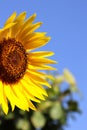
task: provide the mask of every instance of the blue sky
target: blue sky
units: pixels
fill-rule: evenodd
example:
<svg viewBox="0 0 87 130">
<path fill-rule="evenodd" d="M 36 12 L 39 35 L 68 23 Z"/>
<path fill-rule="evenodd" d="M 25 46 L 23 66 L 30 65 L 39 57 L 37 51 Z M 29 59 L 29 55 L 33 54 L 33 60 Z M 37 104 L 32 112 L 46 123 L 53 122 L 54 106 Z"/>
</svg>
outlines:
<svg viewBox="0 0 87 130">
<path fill-rule="evenodd" d="M 42 49 L 54 51 L 56 56 L 52 57 L 59 62 L 55 67 L 57 67 L 60 73 L 65 68 L 67 68 L 73 73 L 76 78 L 78 85 L 79 89 L 82 91 L 83 95 L 83 99 L 80 100 L 80 106 L 84 114 L 80 115 L 76 115 L 77 118 L 76 121 L 69 120 L 69 124 L 70 126 L 65 128 L 65 130 L 77 130 L 77 129 L 81 130 L 87 128 L 87 80 L 87 0 L 3 0 L 1 1 L 0 2 L 0 24 L 1 28 L 2 26 L 5 21 L 9 16 L 11 14 L 15 11 L 18 13 L 23 12 L 21 11 L 26 11 L 28 17 L 34 13 L 37 13 L 37 17 L 36 21 L 43 21 L 44 25 L 43 23 L 42 27 L 38 30 L 43 31 L 47 31 L 48 35 L 52 37 L 52 39 L 48 45 Z"/>
</svg>

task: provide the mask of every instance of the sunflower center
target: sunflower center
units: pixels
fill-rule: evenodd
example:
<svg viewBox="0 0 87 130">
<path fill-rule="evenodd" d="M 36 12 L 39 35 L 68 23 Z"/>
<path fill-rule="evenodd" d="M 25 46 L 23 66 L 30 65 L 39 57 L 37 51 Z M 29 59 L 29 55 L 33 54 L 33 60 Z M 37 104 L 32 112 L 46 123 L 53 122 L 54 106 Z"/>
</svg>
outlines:
<svg viewBox="0 0 87 130">
<path fill-rule="evenodd" d="M 27 66 L 27 57 L 26 52 L 22 44 L 20 43 L 22 42 L 17 41 L 14 39 L 4 39 L 4 40 L 0 42 L 0 78 L 2 81 L 3 82 L 10 84 L 16 83 L 17 82 L 24 76 Z"/>
<path fill-rule="evenodd" d="M 16 66 L 16 67 L 20 64 L 21 60 L 20 53 L 19 55 L 17 51 L 14 51 L 10 53 L 9 56 L 9 63 L 14 66 Z"/>
</svg>

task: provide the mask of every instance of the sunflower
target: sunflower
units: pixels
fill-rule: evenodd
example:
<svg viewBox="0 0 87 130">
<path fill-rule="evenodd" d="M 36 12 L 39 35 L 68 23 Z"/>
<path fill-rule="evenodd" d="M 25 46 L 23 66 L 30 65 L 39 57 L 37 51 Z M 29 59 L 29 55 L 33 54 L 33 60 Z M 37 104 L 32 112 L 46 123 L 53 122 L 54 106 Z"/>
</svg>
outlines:
<svg viewBox="0 0 87 130">
<path fill-rule="evenodd" d="M 38 48 L 47 44 L 50 39 L 50 37 L 46 36 L 46 32 L 35 32 L 35 30 L 39 28 L 41 26 L 42 22 L 33 23 L 34 20 L 36 16 L 36 14 L 34 14 L 26 20 L 26 12 L 23 12 L 17 16 L 15 11 L 6 21 L 3 28 L 0 29 L 0 103 L 3 110 L 5 114 L 7 114 L 9 109 L 8 103 L 10 103 L 12 110 L 13 111 L 16 105 L 20 109 L 29 111 L 29 108 L 36 111 L 36 107 L 33 105 L 32 101 L 40 103 L 41 100 L 45 100 L 45 96 L 47 96 L 47 94 L 44 88 L 44 86 L 50 87 L 50 85 L 46 80 L 47 77 L 51 78 L 44 72 L 41 70 L 54 70 L 56 69 L 48 65 L 51 64 L 56 63 L 53 60 L 46 58 L 53 55 L 55 53 L 48 51 L 37 51 L 33 52 L 33 50 Z"/>
</svg>

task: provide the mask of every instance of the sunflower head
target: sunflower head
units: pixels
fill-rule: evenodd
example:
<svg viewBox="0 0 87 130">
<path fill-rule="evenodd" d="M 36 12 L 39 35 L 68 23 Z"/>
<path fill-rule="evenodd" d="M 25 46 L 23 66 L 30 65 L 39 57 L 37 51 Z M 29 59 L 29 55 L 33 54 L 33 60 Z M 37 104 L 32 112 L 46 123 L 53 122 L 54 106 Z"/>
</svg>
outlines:
<svg viewBox="0 0 87 130">
<path fill-rule="evenodd" d="M 49 83 L 46 81 L 46 77 L 51 77 L 46 74 L 40 71 L 41 70 L 54 70 L 56 69 L 46 64 L 51 64 L 56 63 L 56 62 L 47 58 L 55 53 L 48 51 L 44 51 L 32 52 L 37 48 L 38 48 L 47 44 L 50 39 L 50 37 L 46 36 L 46 32 L 36 32 L 35 30 L 40 27 L 42 23 L 41 22 L 33 23 L 34 20 L 36 16 L 36 14 L 33 15 L 27 19 L 26 18 L 26 13 L 24 12 L 16 16 L 16 12 L 14 12 L 7 20 L 4 25 L 4 26 L 0 31 L 0 103 L 4 112 L 7 114 L 8 112 L 8 102 L 10 102 L 13 111 L 15 107 L 16 106 L 23 110 L 29 110 L 29 108 L 36 110 L 35 106 L 33 105 L 32 101 L 39 102 L 41 101 L 39 100 L 44 100 L 44 96 L 48 96 L 43 86 L 47 86 L 50 87 Z"/>
</svg>

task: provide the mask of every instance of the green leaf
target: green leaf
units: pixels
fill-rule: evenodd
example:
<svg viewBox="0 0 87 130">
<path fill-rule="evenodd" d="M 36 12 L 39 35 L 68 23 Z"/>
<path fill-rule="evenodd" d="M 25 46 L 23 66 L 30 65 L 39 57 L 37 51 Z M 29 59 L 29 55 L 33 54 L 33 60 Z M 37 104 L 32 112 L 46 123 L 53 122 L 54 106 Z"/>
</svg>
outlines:
<svg viewBox="0 0 87 130">
<path fill-rule="evenodd" d="M 53 102 L 49 101 L 48 99 L 47 101 L 43 101 L 40 105 L 39 103 L 39 110 L 44 111 L 51 107 L 53 104 Z"/>
<path fill-rule="evenodd" d="M 56 120 L 61 118 L 63 114 L 63 110 L 60 102 L 55 102 L 53 106 L 52 107 L 49 112 L 50 116 L 53 120 Z"/>
<path fill-rule="evenodd" d="M 67 119 L 66 118 L 66 113 L 63 113 L 62 117 L 61 117 L 60 121 L 62 125 L 66 124 Z"/>
<path fill-rule="evenodd" d="M 56 78 L 57 85 L 58 84 L 60 84 L 64 82 L 64 76 L 62 75 L 58 75 Z"/>
<path fill-rule="evenodd" d="M 53 86 L 53 90 L 55 95 L 57 94 L 57 95 L 60 93 L 60 89 L 58 85 L 54 85 L 56 86 Z"/>
<path fill-rule="evenodd" d="M 16 123 L 16 127 L 17 129 L 26 130 L 31 130 L 31 128 L 30 124 L 28 120 L 23 119 L 19 118 L 21 119 L 18 119 Z"/>
<path fill-rule="evenodd" d="M 5 118 L 5 119 L 9 120 L 14 118 L 14 114 L 13 113 L 9 113 Z"/>
<path fill-rule="evenodd" d="M 38 112 L 34 112 L 31 118 L 32 124 L 33 124 L 35 128 L 43 128 L 46 122 L 46 120 L 44 116 L 41 112 L 37 111 Z"/>
<path fill-rule="evenodd" d="M 65 81 L 71 85 L 76 85 L 76 82 L 74 77 L 71 72 L 67 69 L 64 69 L 63 73 Z"/>
<path fill-rule="evenodd" d="M 78 92 L 78 88 L 74 85 L 70 85 L 70 88 L 71 92 Z"/>
<path fill-rule="evenodd" d="M 70 100 L 69 102 L 68 100 L 68 106 L 70 111 L 74 111 L 77 112 L 79 111 L 78 102 Z"/>
</svg>

